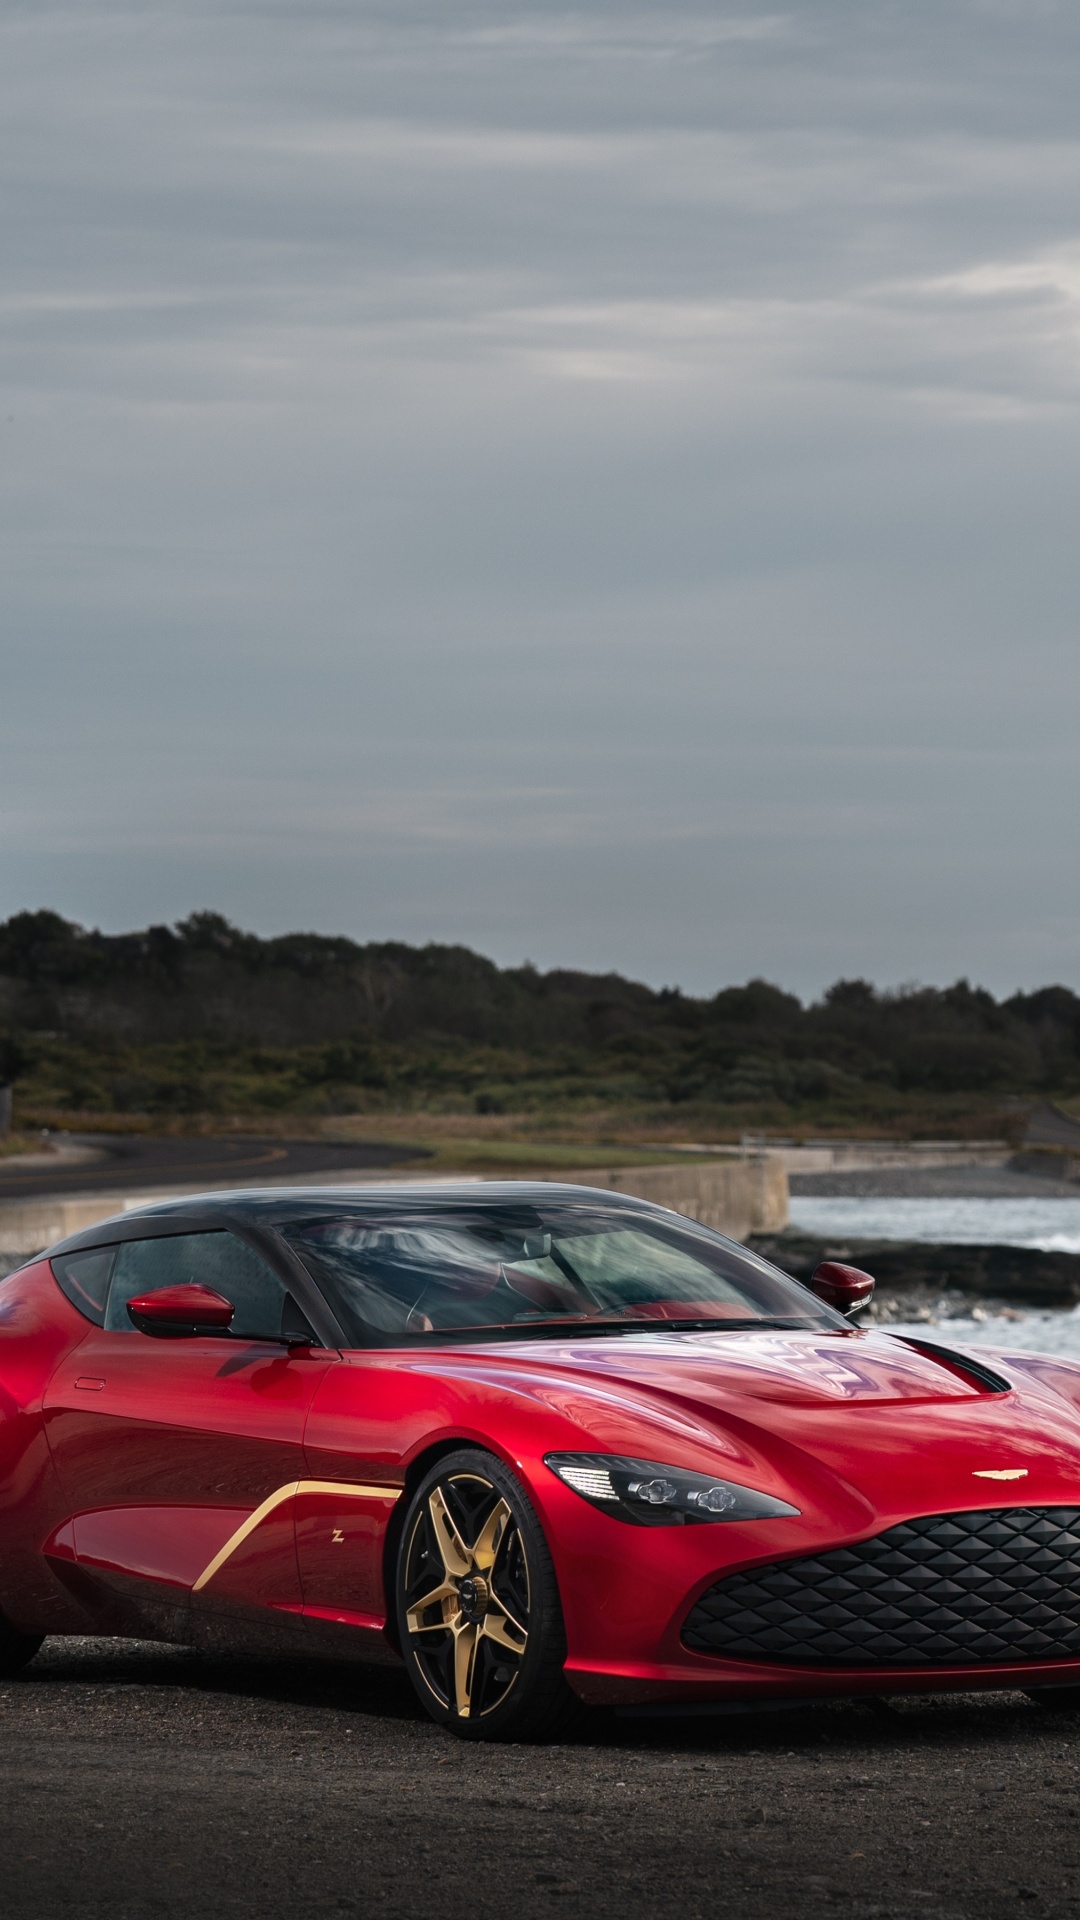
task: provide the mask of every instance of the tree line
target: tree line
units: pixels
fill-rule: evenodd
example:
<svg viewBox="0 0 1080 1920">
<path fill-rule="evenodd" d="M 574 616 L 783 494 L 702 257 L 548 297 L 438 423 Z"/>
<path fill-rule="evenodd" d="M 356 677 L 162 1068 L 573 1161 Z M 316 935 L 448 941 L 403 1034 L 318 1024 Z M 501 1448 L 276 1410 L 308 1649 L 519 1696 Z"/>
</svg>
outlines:
<svg viewBox="0 0 1080 1920">
<path fill-rule="evenodd" d="M 839 980 L 811 1006 L 761 978 L 700 998 L 611 975 L 524 966 L 503 968 L 462 946 L 369 942 L 306 933 L 263 939 L 208 911 L 173 924 L 115 936 L 88 930 L 49 911 L 19 912 L 0 925 L 0 1077 L 26 1083 L 59 1105 L 185 1108 L 247 1098 L 239 1088 L 212 1092 L 214 1072 L 277 1088 L 276 1103 L 308 1102 L 319 1088 L 325 1111 L 363 1103 L 364 1092 L 410 1098 L 456 1090 L 484 1102 L 484 1087 L 547 1086 L 549 1091 L 672 1104 L 693 1102 L 747 1109 L 858 1108 L 862 1094 L 1065 1096 L 1080 1089 L 1080 997 L 1062 985 L 1000 999 L 968 982 L 885 991 L 861 979 Z"/>
</svg>

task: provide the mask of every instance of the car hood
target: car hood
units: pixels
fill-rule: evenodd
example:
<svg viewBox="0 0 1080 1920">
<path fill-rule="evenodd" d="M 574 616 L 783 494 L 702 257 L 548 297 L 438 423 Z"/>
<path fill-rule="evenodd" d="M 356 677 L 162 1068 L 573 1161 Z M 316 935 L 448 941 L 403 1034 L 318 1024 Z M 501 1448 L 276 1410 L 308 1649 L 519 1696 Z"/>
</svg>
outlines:
<svg viewBox="0 0 1080 1920">
<path fill-rule="evenodd" d="M 909 1402 L 952 1402 L 978 1399 L 987 1390 L 959 1359 L 888 1335 L 849 1329 L 835 1332 L 752 1331 L 647 1333 L 616 1337 L 592 1336 L 555 1343 L 511 1342 L 483 1355 L 500 1368 L 521 1366 L 585 1382 L 617 1382 L 723 1409 L 745 1400 L 795 1407 L 816 1407 L 868 1402 L 876 1406 Z"/>
<path fill-rule="evenodd" d="M 915 1513 L 1034 1503 L 1080 1504 L 1080 1368 L 1036 1363 L 1032 1357 L 995 1355 L 987 1378 L 987 1356 L 969 1356 L 873 1330 L 767 1331 L 650 1334 L 516 1343 L 439 1355 L 439 1373 L 466 1373 L 540 1401 L 579 1435 L 575 1445 L 701 1468 L 761 1488 L 857 1529 Z M 551 1445 L 573 1444 L 565 1434 Z"/>
<path fill-rule="evenodd" d="M 846 1330 L 840 1333 L 756 1332 L 685 1334 L 604 1341 L 602 1352 L 591 1352 L 586 1341 L 564 1356 L 564 1363 L 583 1373 L 630 1380 L 664 1391 L 690 1392 L 718 1405 L 735 1397 L 798 1406 L 859 1402 L 885 1403 L 971 1399 L 983 1391 L 972 1376 L 924 1349 L 887 1335 Z"/>
</svg>

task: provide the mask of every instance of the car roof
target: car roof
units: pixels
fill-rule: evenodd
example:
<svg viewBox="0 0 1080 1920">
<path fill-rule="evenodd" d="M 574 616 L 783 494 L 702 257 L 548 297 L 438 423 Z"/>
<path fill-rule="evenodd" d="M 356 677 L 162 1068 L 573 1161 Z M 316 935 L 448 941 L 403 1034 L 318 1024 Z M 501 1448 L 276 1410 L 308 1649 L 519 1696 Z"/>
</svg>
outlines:
<svg viewBox="0 0 1080 1920">
<path fill-rule="evenodd" d="M 553 1202 L 603 1204 L 621 1211 L 656 1214 L 670 1211 L 635 1197 L 609 1190 L 545 1181 L 495 1182 L 476 1180 L 383 1183 L 357 1186 L 280 1187 L 226 1190 L 159 1199 L 100 1220 L 48 1248 L 44 1257 L 135 1239 L 194 1231 L 225 1230 L 233 1226 L 272 1227 L 288 1222 L 343 1214 L 391 1216 L 423 1209 L 462 1210 L 508 1201 L 550 1207 Z"/>
</svg>

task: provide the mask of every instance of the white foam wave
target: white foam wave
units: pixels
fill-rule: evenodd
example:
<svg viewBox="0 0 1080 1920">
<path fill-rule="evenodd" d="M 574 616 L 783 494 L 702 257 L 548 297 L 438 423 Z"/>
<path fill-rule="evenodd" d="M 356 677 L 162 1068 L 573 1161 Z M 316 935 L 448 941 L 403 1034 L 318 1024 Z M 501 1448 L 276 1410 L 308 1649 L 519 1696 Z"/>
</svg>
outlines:
<svg viewBox="0 0 1080 1920">
<path fill-rule="evenodd" d="M 822 1197 L 798 1195 L 791 1199 L 791 1223 L 794 1228 L 825 1239 L 857 1238 L 962 1244 L 998 1244 L 1080 1254 L 1080 1198 L 1059 1199 Z"/>
<path fill-rule="evenodd" d="M 1080 1307 L 1067 1312 L 1055 1311 L 1025 1313 L 1006 1316 L 987 1312 L 978 1322 L 968 1317 L 944 1318 L 930 1322 L 888 1324 L 883 1330 L 890 1333 L 911 1334 L 963 1348 L 986 1348 L 1044 1353 L 1080 1361 Z"/>
</svg>

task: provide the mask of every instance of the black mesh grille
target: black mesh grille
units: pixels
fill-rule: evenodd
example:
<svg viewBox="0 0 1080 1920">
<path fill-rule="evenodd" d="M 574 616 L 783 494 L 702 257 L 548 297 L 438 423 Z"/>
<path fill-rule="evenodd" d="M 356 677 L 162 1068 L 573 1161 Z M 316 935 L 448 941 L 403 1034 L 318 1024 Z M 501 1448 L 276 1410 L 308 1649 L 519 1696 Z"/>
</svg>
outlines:
<svg viewBox="0 0 1080 1920">
<path fill-rule="evenodd" d="M 1017 1508 L 924 1517 L 898 1525 L 862 1544 L 736 1574 L 711 1587 L 688 1616 L 682 1637 L 690 1648 L 739 1660 L 850 1666 L 953 1665 L 1080 1657 L 1080 1507 L 1040 1509 Z"/>
</svg>

